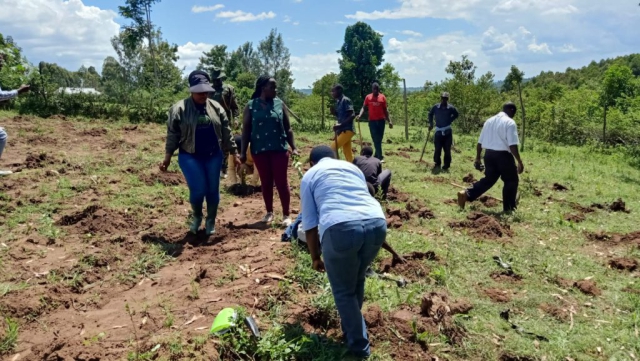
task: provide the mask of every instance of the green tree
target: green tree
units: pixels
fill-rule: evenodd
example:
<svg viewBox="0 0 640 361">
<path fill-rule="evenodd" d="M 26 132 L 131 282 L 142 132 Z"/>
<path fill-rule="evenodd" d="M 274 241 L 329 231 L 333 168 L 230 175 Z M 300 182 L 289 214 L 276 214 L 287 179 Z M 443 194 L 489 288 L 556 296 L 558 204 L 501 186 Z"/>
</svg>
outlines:
<svg viewBox="0 0 640 361">
<path fill-rule="evenodd" d="M 526 135 L 526 124 L 525 111 L 521 88 L 524 77 L 524 72 L 520 71 L 515 65 L 512 65 L 510 72 L 506 77 L 503 84 L 503 90 L 508 91 L 513 90 L 514 86 L 516 90 L 517 90 L 520 102 L 522 123 L 522 136 L 521 149 L 524 150 L 525 139 Z"/>
<path fill-rule="evenodd" d="M 207 52 L 203 52 L 203 55 L 199 58 L 199 63 L 196 68 L 198 70 L 202 70 L 210 74 L 213 70 L 214 67 L 219 67 L 226 68 L 229 57 L 226 45 L 215 45 Z"/>
<path fill-rule="evenodd" d="M 260 41 L 257 50 L 257 56 L 261 63 L 261 72 L 275 77 L 278 84 L 278 96 L 286 102 L 289 94 L 292 90 L 293 86 L 293 81 L 292 74 L 290 70 L 290 54 L 289 49 L 285 46 L 282 34 L 278 33 L 277 29 L 272 29 L 269 35 L 264 39 Z"/>
<path fill-rule="evenodd" d="M 633 95 L 634 85 L 634 79 L 632 71 L 628 66 L 615 64 L 609 67 L 605 72 L 600 93 L 600 105 L 604 108 L 603 119 L 603 130 L 602 141 L 606 144 L 607 116 L 607 110 L 611 107 L 615 106 L 621 98 Z"/>
<path fill-rule="evenodd" d="M 312 86 L 312 94 L 320 96 L 324 95 L 328 96 L 333 86 L 334 85 L 339 82 L 339 78 L 338 74 L 332 72 L 327 74 L 326 74 L 321 78 L 315 81 Z"/>
<path fill-rule="evenodd" d="M 367 24 L 363 22 L 359 22 L 346 28 L 344 39 L 344 43 L 339 51 L 341 58 L 339 61 L 340 71 L 340 82 L 343 86 L 345 90 L 345 94 L 351 98 L 355 104 L 361 104 L 366 94 L 370 93 L 371 83 L 379 78 L 378 68 L 381 66 L 385 52 L 382 43 L 382 36 L 375 31 Z"/>
<path fill-rule="evenodd" d="M 0 71 L 0 86 L 6 89 L 16 89 L 21 85 L 26 82 L 30 65 L 22 55 L 22 50 L 18 45 L 14 43 L 13 39 L 10 35 L 5 38 L 0 32 L 0 57 L 3 65 Z"/>
<path fill-rule="evenodd" d="M 156 78 L 158 77 L 158 71 L 154 53 L 154 26 L 151 21 L 151 9 L 152 5 L 162 0 L 125 0 L 125 6 L 118 7 L 120 15 L 132 21 L 131 24 L 124 26 L 123 35 L 123 40 L 127 46 L 133 48 L 140 45 L 142 39 L 146 38 L 151 56 L 151 60 Z"/>
<path fill-rule="evenodd" d="M 237 80 L 240 74 L 252 74 L 254 78 L 260 75 L 261 69 L 261 63 L 257 53 L 251 42 L 246 42 L 230 54 L 225 71 L 230 80 L 234 81 Z"/>
</svg>

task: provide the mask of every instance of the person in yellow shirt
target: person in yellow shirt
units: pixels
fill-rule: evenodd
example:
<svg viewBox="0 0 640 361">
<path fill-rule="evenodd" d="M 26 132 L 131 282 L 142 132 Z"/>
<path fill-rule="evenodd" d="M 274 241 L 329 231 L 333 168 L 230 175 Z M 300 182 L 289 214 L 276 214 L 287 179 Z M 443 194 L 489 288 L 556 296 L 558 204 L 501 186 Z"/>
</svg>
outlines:
<svg viewBox="0 0 640 361">
<path fill-rule="evenodd" d="M 352 149 L 352 139 L 355 133 L 354 126 L 355 113 L 351 99 L 343 95 L 343 87 L 339 84 L 335 84 L 332 89 L 332 96 L 336 101 L 335 108 L 331 111 L 337 117 L 337 122 L 333 129 L 338 140 L 331 144 L 331 148 L 337 153 L 336 146 L 342 148 L 345 159 L 349 162 L 353 162 L 354 157 Z"/>
</svg>

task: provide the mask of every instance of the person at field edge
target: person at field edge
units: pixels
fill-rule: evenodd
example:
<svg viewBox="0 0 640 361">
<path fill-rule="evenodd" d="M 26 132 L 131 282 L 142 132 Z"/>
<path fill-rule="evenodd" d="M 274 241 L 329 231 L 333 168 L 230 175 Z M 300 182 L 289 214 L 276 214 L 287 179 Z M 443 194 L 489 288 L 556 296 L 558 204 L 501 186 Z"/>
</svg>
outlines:
<svg viewBox="0 0 640 361">
<path fill-rule="evenodd" d="M 434 158 L 435 168 L 439 169 L 441 165 L 441 153 L 444 149 L 444 166 L 441 168 L 445 170 L 449 169 L 452 160 L 451 153 L 451 149 L 453 141 L 452 127 L 451 126 L 454 121 L 458 118 L 459 114 L 455 107 L 448 103 L 449 97 L 449 93 L 444 91 L 441 95 L 441 102 L 432 107 L 428 114 L 429 126 L 429 130 L 432 130 L 434 126 L 434 116 L 435 118 L 435 125 L 434 144 L 435 148 L 434 153 Z"/>
<path fill-rule="evenodd" d="M 513 119 L 518 109 L 512 102 L 504 103 L 502 111 L 484 123 L 477 146 L 477 154 L 475 162 L 475 167 L 480 170 L 484 168 L 481 161 L 482 150 L 485 149 L 484 161 L 485 177 L 466 190 L 458 193 L 458 202 L 461 208 L 464 208 L 466 202 L 471 202 L 477 199 L 494 185 L 500 177 L 504 183 L 503 190 L 503 212 L 512 212 L 517 206 L 516 202 L 519 179 L 518 175 L 523 173 L 524 167 L 518 149 L 519 141 L 516 123 Z"/>
<path fill-rule="evenodd" d="M 386 199 L 387 196 L 392 174 L 390 170 L 382 170 L 382 162 L 373 156 L 373 148 L 366 146 L 361 149 L 361 155 L 355 158 L 353 162 L 363 173 L 368 184 L 372 186 L 375 195 L 379 190 L 382 190 L 383 199 Z"/>
<path fill-rule="evenodd" d="M 170 110 L 167 125 L 166 151 L 164 160 L 160 165 L 160 170 L 166 172 L 171 162 L 171 158 L 174 152 L 179 148 L 178 163 L 185 177 L 190 193 L 190 201 L 193 213 L 193 218 L 189 229 L 194 234 L 198 232 L 203 219 L 203 203 L 206 198 L 207 205 L 207 213 L 205 225 L 207 235 L 215 234 L 215 223 L 220 197 L 219 189 L 223 152 L 228 152 L 234 156 L 234 163 L 239 165 L 240 161 L 227 116 L 223 108 L 216 102 L 208 98 L 209 93 L 213 91 L 208 73 L 202 71 L 193 71 L 188 78 L 191 96 L 174 104 Z"/>
<path fill-rule="evenodd" d="M 382 142 L 384 137 L 386 122 L 390 123 L 388 128 L 393 129 L 393 124 L 390 119 L 387 104 L 387 100 L 384 94 L 380 93 L 379 83 L 375 82 L 372 85 L 372 93 L 367 95 L 365 98 L 364 103 L 357 118 L 359 119 L 364 115 L 365 106 L 368 110 L 368 121 L 370 132 L 375 149 L 375 157 L 383 162 L 384 158 L 382 148 Z"/>
<path fill-rule="evenodd" d="M 369 357 L 370 347 L 365 323 L 361 310 L 363 304 L 366 270 L 375 258 L 386 239 L 387 228 L 385 216 L 378 201 L 369 194 L 367 183 L 361 171 L 353 164 L 335 159 L 335 153 L 330 147 L 321 145 L 314 148 L 310 154 L 311 169 L 303 176 L 300 188 L 302 216 L 302 224 L 306 240 L 313 262 L 313 269 L 320 272 L 326 271 L 329 280 L 348 348 L 357 357 Z"/>
<path fill-rule="evenodd" d="M 16 90 L 4 91 L 0 88 L 0 102 L 7 101 L 11 100 L 19 95 L 29 91 L 30 87 L 29 85 L 23 85 Z M 3 127 L 0 127 L 0 160 L 8 139 L 8 135 Z M 4 176 L 12 174 L 12 171 L 8 170 L 0 170 L 0 176 Z M 2 70 L 4 63 L 4 58 L 3 54 L 0 54 L 0 71 Z"/>
<path fill-rule="evenodd" d="M 236 129 L 238 124 L 237 119 L 239 116 L 239 108 L 236 99 L 235 91 L 232 85 L 224 83 L 226 75 L 220 67 L 213 67 L 211 74 L 212 83 L 214 91 L 208 96 L 219 103 L 223 108 L 230 122 L 232 129 Z M 226 178 L 228 173 L 228 169 L 233 162 L 232 156 L 228 154 L 224 154 L 221 177 Z"/>
<path fill-rule="evenodd" d="M 241 160 L 243 164 L 247 162 L 247 148 L 250 144 L 252 158 L 260 176 L 262 193 L 267 213 L 261 221 L 267 223 L 272 223 L 274 219 L 273 210 L 273 188 L 275 183 L 283 210 L 283 226 L 288 227 L 292 221 L 290 217 L 290 190 L 287 172 L 289 161 L 289 145 L 292 154 L 298 155 L 294 140 L 294 136 L 290 123 L 289 117 L 284 107 L 284 103 L 276 95 L 277 82 L 272 76 L 264 75 L 257 79 L 254 93 L 244 110 L 242 139 Z"/>
<path fill-rule="evenodd" d="M 343 87 L 339 84 L 335 84 L 332 89 L 332 97 L 336 100 L 336 104 L 332 112 L 336 114 L 337 122 L 333 128 L 337 141 L 335 141 L 331 144 L 331 148 L 337 153 L 336 144 L 338 148 L 342 148 L 345 159 L 349 162 L 353 162 L 352 139 L 355 133 L 354 126 L 355 113 L 351 99 L 343 95 Z"/>
</svg>

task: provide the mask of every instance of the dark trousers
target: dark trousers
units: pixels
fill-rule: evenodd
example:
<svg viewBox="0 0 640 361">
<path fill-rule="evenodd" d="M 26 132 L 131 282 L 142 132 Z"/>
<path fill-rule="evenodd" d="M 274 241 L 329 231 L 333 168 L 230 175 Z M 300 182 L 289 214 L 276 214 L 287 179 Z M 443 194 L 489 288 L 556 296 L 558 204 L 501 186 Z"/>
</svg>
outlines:
<svg viewBox="0 0 640 361">
<path fill-rule="evenodd" d="M 452 131 L 447 129 L 444 134 L 440 131 L 437 131 L 434 136 L 434 144 L 435 148 L 434 155 L 434 162 L 436 166 L 441 166 L 441 153 L 444 149 L 444 167 L 447 168 L 450 166 L 452 157 L 451 156 L 451 149 L 453 140 Z"/>
<path fill-rule="evenodd" d="M 382 171 L 378 176 L 377 183 L 373 185 L 376 192 L 380 189 L 381 189 L 383 193 L 383 197 L 386 199 L 390 185 L 392 173 L 389 169 Z"/>
<path fill-rule="evenodd" d="M 382 143 L 384 136 L 386 124 L 385 120 L 371 120 L 368 122 L 369 126 L 370 132 L 372 139 L 374 145 L 375 151 L 374 157 L 382 161 L 384 158 L 382 150 Z"/>
<path fill-rule="evenodd" d="M 503 190 L 503 210 L 506 212 L 516 210 L 516 201 L 519 179 L 517 168 L 513 155 L 507 151 L 497 151 L 487 150 L 484 157 L 485 167 L 485 177 L 473 184 L 473 186 L 467 190 L 467 196 L 469 201 L 475 201 L 495 184 L 500 177 L 504 183 Z"/>
</svg>

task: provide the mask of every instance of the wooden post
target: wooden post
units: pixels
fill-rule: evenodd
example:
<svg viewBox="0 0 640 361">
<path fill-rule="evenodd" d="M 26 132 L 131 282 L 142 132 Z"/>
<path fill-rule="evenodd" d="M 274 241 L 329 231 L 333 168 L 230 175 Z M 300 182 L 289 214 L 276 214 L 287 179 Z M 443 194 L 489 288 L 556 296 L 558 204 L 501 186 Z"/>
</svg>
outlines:
<svg viewBox="0 0 640 361">
<path fill-rule="evenodd" d="M 606 145 L 606 134 L 607 116 L 607 107 L 605 104 L 604 109 L 604 113 L 603 130 L 603 145 Z"/>
<path fill-rule="evenodd" d="M 404 97 L 404 105 L 405 125 L 405 137 L 408 142 L 409 137 L 408 132 L 408 115 L 407 96 L 406 81 L 403 77 Z"/>
<path fill-rule="evenodd" d="M 525 110 L 522 95 L 521 86 L 519 82 L 518 85 L 518 89 L 520 102 L 521 106 L 522 122 L 522 138 L 521 151 L 524 151 L 525 139 L 526 133 L 526 129 Z"/>
<path fill-rule="evenodd" d="M 321 95 L 322 103 L 322 120 L 321 118 L 322 123 L 322 125 L 321 123 L 323 130 L 325 127 L 325 93 L 324 82 L 322 85 Z"/>
</svg>

